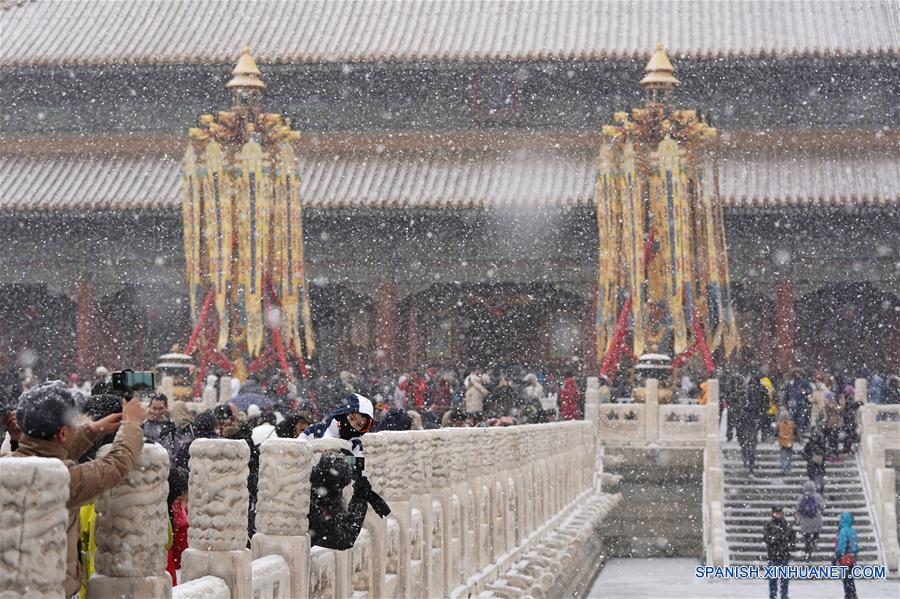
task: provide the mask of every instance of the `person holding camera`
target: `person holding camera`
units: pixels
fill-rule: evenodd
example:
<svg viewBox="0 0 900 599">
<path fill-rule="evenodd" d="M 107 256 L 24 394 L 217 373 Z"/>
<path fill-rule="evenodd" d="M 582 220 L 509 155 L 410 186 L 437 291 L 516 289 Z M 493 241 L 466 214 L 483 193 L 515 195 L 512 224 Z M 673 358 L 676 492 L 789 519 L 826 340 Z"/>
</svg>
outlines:
<svg viewBox="0 0 900 599">
<path fill-rule="evenodd" d="M 140 402 L 135 400 L 126 401 L 121 413 L 116 413 L 81 426 L 75 425 L 78 412 L 73 396 L 62 381 L 54 381 L 37 386 L 22 394 L 16 412 L 16 420 L 21 431 L 18 449 L 8 457 L 33 457 L 56 458 L 63 461 L 70 473 L 68 507 L 66 576 L 64 586 L 67 596 L 76 593 L 80 588 L 83 570 L 78 551 L 79 531 L 79 507 L 119 484 L 134 466 L 144 445 L 141 427 L 147 415 Z M 118 431 L 107 455 L 82 464 L 76 462 L 92 445 L 96 438 Z"/>
<path fill-rule="evenodd" d="M 356 477 L 353 494 L 347 506 L 342 505 L 342 491 L 354 478 L 354 467 L 349 460 L 355 461 L 355 457 L 332 453 L 325 453 L 313 469 L 311 475 L 311 498 L 309 516 L 309 533 L 312 546 L 320 546 L 331 549 L 344 550 L 352 548 L 361 530 L 368 507 L 371 486 L 365 477 Z"/>
</svg>

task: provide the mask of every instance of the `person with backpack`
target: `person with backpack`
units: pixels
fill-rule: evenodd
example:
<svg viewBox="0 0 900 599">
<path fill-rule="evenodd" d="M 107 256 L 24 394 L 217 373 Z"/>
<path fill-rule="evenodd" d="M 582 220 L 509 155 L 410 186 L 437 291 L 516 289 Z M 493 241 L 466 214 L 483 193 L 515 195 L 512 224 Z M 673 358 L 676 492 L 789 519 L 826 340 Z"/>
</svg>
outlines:
<svg viewBox="0 0 900 599">
<path fill-rule="evenodd" d="M 780 449 L 781 461 L 780 468 L 782 475 L 786 475 L 790 469 L 793 455 L 793 446 L 795 438 L 795 433 L 794 424 L 786 407 L 782 406 L 779 411 L 778 418 L 778 442 Z"/>
<path fill-rule="evenodd" d="M 795 511 L 795 515 L 800 527 L 800 532 L 803 537 L 804 547 L 804 554 L 806 561 L 811 561 L 817 547 L 819 537 L 823 523 L 824 505 L 823 498 L 817 493 L 815 481 L 809 480 L 804 483 L 802 492 Z"/>
<path fill-rule="evenodd" d="M 824 481 L 826 470 L 826 444 L 824 435 L 821 428 L 817 427 L 813 432 L 810 439 L 803 448 L 802 454 L 807 463 L 807 477 L 814 482 L 819 493 L 824 493 Z"/>
<path fill-rule="evenodd" d="M 844 599 L 857 599 L 855 581 L 852 575 L 852 568 L 856 563 L 857 555 L 859 551 L 857 531 L 853 528 L 853 516 L 851 512 L 845 511 L 840 516 L 838 532 L 836 536 L 834 565 L 846 567 L 845 574 L 842 578 L 844 593 Z"/>
</svg>

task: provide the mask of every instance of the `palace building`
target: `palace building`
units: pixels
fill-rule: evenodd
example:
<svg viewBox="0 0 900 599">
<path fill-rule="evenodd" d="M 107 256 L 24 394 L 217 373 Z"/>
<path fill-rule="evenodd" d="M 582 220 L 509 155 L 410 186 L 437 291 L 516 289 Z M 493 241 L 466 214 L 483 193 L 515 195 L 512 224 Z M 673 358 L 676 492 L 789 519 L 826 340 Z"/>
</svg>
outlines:
<svg viewBox="0 0 900 599">
<path fill-rule="evenodd" d="M 892 0 L 849 1 L 504 1 L 226 2 L 207 0 L 151 2 L 3 0 L 0 14 L 0 372 L 30 349 L 38 372 L 59 368 L 86 373 L 95 365 L 147 367 L 191 332 L 181 228 L 181 166 L 191 128 L 199 116 L 229 107 L 225 84 L 243 48 L 249 45 L 267 86 L 263 108 L 288 116 L 298 131 L 307 274 L 321 370 L 432 365 L 571 364 L 597 368 L 592 338 L 597 257 L 595 178 L 601 126 L 644 101 L 638 82 L 656 42 L 663 43 L 681 82 L 672 103 L 699 111 L 720 132 L 719 169 L 734 298 L 746 359 L 778 369 L 799 365 L 897 370 L 900 353 L 900 5 Z"/>
</svg>

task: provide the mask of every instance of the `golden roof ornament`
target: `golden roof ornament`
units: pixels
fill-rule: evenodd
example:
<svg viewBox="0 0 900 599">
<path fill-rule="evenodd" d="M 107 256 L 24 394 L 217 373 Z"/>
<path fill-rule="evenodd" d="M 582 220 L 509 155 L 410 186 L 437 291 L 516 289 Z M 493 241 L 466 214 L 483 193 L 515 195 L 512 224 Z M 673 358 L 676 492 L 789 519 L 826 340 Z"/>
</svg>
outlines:
<svg viewBox="0 0 900 599">
<path fill-rule="evenodd" d="M 265 83 L 260 79 L 261 72 L 258 68 L 255 61 L 251 55 L 249 47 L 245 47 L 232 73 L 233 77 L 225 86 L 228 89 L 240 89 L 264 91 L 266 87 Z"/>
<path fill-rule="evenodd" d="M 663 48 L 663 44 L 657 43 L 655 51 L 648 62 L 645 67 L 645 75 L 640 82 L 641 87 L 647 92 L 648 98 L 652 101 L 658 101 L 660 90 L 666 96 L 678 86 L 680 82 L 674 75 L 675 69 Z"/>
</svg>

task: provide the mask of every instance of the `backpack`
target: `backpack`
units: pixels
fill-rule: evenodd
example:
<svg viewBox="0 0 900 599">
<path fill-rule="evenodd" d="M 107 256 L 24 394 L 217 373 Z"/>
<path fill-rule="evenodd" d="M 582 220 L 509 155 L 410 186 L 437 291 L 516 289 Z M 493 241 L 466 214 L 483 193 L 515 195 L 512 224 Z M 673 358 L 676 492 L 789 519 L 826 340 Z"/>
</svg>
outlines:
<svg viewBox="0 0 900 599">
<path fill-rule="evenodd" d="M 818 511 L 818 505 L 814 494 L 806 494 L 801 500 L 798 506 L 798 513 L 805 518 L 814 518 Z"/>
</svg>

